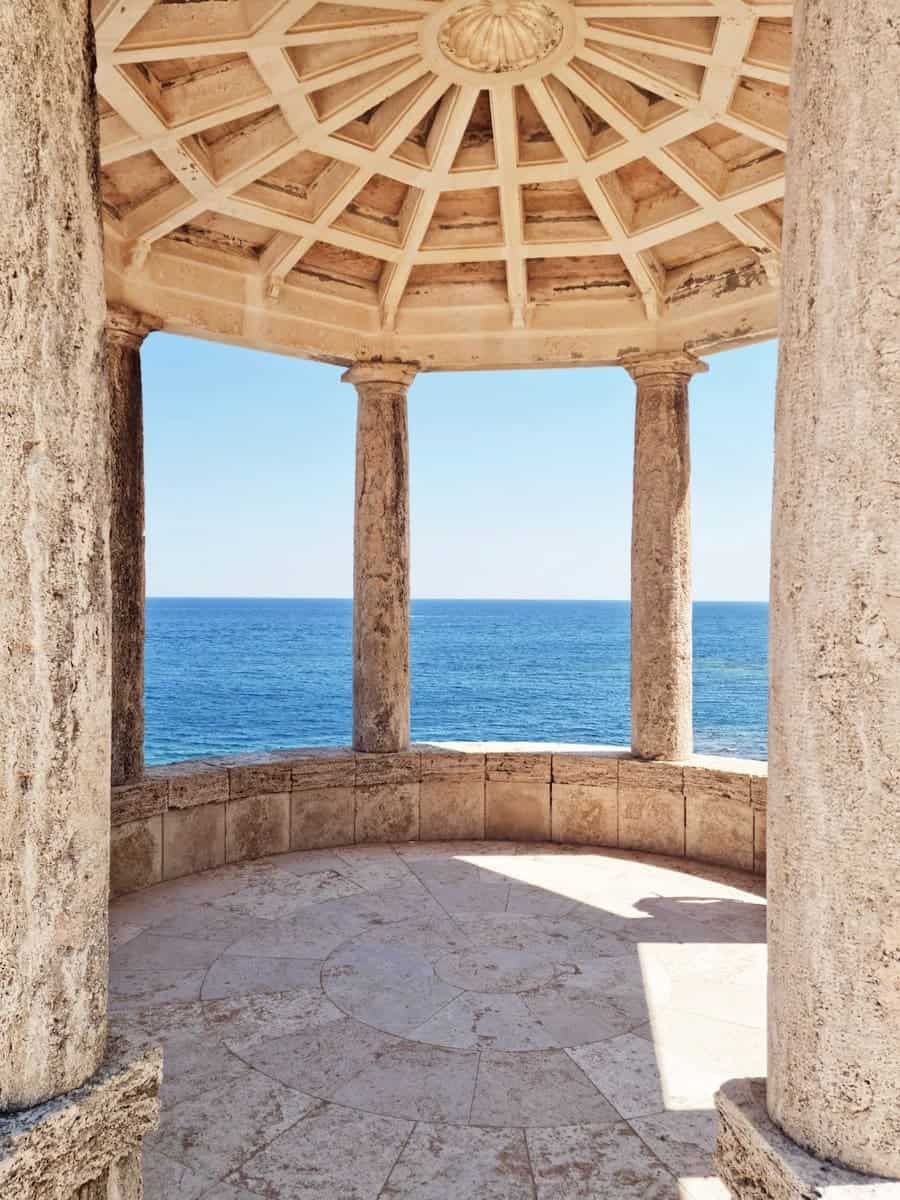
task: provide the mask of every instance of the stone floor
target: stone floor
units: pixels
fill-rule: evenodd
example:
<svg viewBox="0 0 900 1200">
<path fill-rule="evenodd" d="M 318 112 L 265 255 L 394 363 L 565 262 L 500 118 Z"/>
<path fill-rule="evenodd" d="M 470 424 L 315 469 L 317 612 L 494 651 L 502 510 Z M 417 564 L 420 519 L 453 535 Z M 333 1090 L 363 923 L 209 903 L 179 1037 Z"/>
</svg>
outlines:
<svg viewBox="0 0 900 1200">
<path fill-rule="evenodd" d="M 725 1191 L 712 1177 L 710 1153 L 715 1134 L 714 1090 L 727 1077 L 765 1075 L 765 908 L 759 879 L 663 858 L 562 847 L 479 843 L 356 848 L 291 854 L 194 876 L 123 898 L 112 906 L 111 1006 L 117 1020 L 166 1049 L 162 1128 L 146 1148 L 147 1200 L 664 1200 L 720 1200 Z"/>
</svg>

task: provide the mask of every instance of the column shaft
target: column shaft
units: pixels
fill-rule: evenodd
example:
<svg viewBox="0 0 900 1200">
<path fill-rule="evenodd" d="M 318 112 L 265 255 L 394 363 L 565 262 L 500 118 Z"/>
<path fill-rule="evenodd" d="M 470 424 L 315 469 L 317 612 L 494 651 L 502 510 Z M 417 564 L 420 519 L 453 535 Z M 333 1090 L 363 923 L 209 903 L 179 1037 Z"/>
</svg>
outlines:
<svg viewBox="0 0 900 1200">
<path fill-rule="evenodd" d="M 358 392 L 354 550 L 353 748 L 366 752 L 395 752 L 408 748 L 410 733 L 409 614 L 409 498 L 407 393 L 414 369 L 402 364 L 359 364 L 346 373 L 344 379 L 355 384 Z"/>
<path fill-rule="evenodd" d="M 692 625 L 689 432 L 688 387 L 690 376 L 706 367 L 688 354 L 658 355 L 624 363 L 637 384 L 635 436 L 631 570 L 631 646 L 632 750 L 638 757 L 680 759 L 692 753 Z"/>
<path fill-rule="evenodd" d="M 898 2 L 891 0 L 806 0 L 796 7 L 777 411 L 770 647 L 770 749 L 768 835 L 769 924 L 769 1042 L 768 1105 L 772 1120 L 813 1155 L 877 1174 L 900 1178 L 900 652 L 900 315 L 896 265 L 900 251 L 897 171 L 900 137 L 896 108 Z"/>
<path fill-rule="evenodd" d="M 105 1046 L 109 840 L 109 417 L 103 327 L 105 310 L 92 33 L 88 3 L 25 1 L 0 6 L 0 41 L 5 69 L 0 97 L 0 210 L 4 215 L 0 252 L 4 296 L 0 386 L 0 899 L 3 929 L 0 946 L 0 1111 L 22 1109 L 79 1086 L 98 1068 Z"/>
<path fill-rule="evenodd" d="M 114 787 L 140 779 L 144 769 L 145 542 L 143 424 L 140 346 L 149 327 L 138 314 L 111 308 L 107 322 L 107 356 L 110 387 L 111 483 L 110 547 L 112 611 L 111 752 L 111 779 Z"/>
</svg>

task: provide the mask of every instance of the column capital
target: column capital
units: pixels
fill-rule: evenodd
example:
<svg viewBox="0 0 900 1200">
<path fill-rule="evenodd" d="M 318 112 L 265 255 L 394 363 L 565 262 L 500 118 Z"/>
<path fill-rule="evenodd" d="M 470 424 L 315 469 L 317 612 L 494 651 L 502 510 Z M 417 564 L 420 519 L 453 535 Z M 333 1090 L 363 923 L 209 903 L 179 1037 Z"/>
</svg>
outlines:
<svg viewBox="0 0 900 1200">
<path fill-rule="evenodd" d="M 107 306 L 106 323 L 106 332 L 108 341 L 138 349 L 147 335 L 161 326 L 155 318 L 122 305 L 111 304 Z"/>
<path fill-rule="evenodd" d="M 406 362 L 373 360 L 354 363 L 341 377 L 341 381 L 355 385 L 370 383 L 387 383 L 401 386 L 405 389 L 410 386 L 418 372 L 418 365 Z"/>
<path fill-rule="evenodd" d="M 708 364 L 686 350 L 673 350 L 641 354 L 632 354 L 621 357 L 619 364 L 628 372 L 636 383 L 654 376 L 679 376 L 688 378 L 696 374 L 705 373 L 709 370 Z"/>
</svg>

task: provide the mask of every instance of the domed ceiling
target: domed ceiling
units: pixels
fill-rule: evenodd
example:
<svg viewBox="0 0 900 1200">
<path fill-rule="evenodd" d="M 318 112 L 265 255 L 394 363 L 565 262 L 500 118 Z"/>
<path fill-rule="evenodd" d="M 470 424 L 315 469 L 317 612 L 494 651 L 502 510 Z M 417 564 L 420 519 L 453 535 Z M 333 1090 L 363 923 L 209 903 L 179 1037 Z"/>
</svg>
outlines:
<svg viewBox="0 0 900 1200">
<path fill-rule="evenodd" d="M 792 3 L 748 1 L 395 0 L 331 3 L 314 0 L 112 0 L 96 12 L 103 200 L 109 298 L 146 311 L 166 329 L 339 362 L 380 355 L 420 361 L 425 367 L 483 367 L 615 362 L 623 353 L 685 346 L 704 353 L 774 334 L 779 272 Z"/>
</svg>

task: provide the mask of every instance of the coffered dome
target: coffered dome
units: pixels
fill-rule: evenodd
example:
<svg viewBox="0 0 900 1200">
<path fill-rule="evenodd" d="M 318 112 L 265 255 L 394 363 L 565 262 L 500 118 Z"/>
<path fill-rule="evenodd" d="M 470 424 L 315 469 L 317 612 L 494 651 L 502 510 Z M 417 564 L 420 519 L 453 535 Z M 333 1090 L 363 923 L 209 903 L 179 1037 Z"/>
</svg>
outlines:
<svg viewBox="0 0 900 1200">
<path fill-rule="evenodd" d="M 638 350 L 686 346 L 701 352 L 773 335 L 778 289 L 792 4 L 765 0 L 627 1 L 511 0 L 155 0 L 113 0 L 96 15 L 103 188 L 109 297 L 144 311 L 172 330 L 341 362 L 381 355 L 449 367 L 610 362 Z"/>
</svg>

